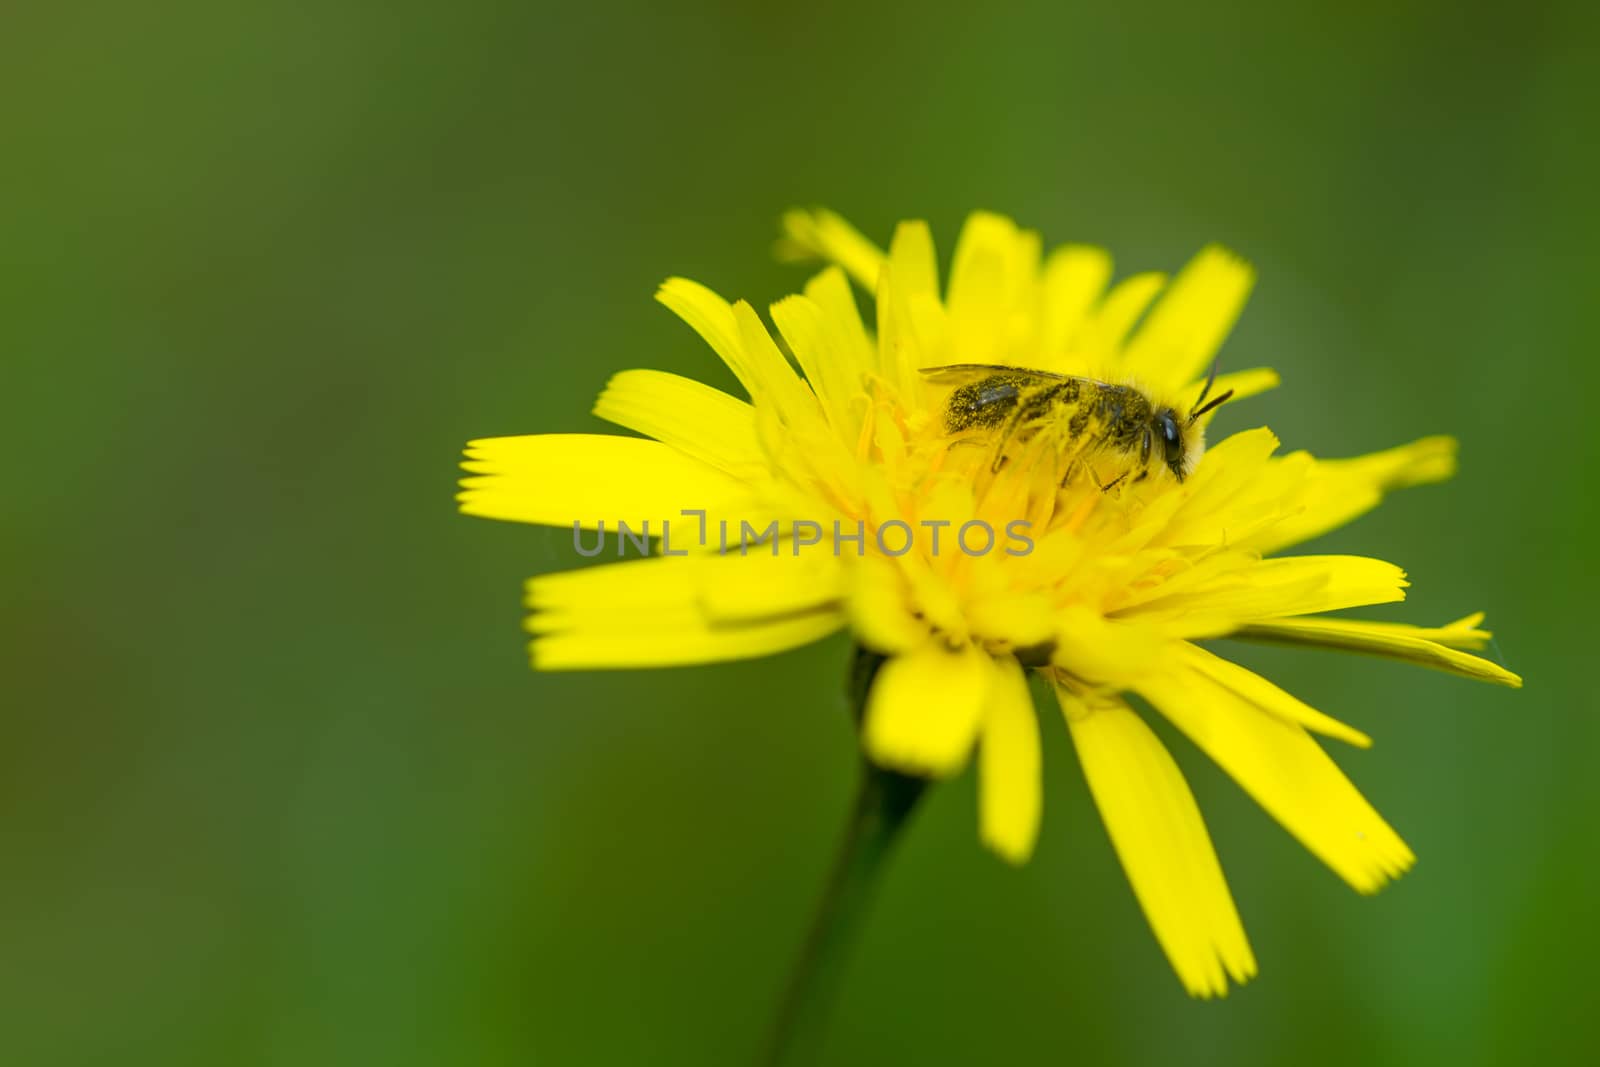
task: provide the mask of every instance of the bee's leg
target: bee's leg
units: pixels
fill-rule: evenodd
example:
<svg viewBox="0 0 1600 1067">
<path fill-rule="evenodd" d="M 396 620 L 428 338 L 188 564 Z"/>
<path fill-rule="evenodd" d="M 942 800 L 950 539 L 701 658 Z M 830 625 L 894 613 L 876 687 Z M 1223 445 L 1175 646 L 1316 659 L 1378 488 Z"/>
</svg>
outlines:
<svg viewBox="0 0 1600 1067">
<path fill-rule="evenodd" d="M 1096 486 L 1103 492 L 1108 492 L 1114 488 L 1128 476 L 1127 470 L 1109 483 L 1102 483 L 1092 465 L 1085 465 L 1088 470 L 1091 478 Z"/>
<path fill-rule="evenodd" d="M 997 438 L 994 458 L 991 465 L 991 474 L 998 473 L 1006 462 L 1006 448 L 1015 434 L 1022 420 L 1025 410 L 1021 405 L 1007 420 Z"/>
<path fill-rule="evenodd" d="M 1137 476 L 1133 478 L 1131 484 L 1136 484 L 1146 479 L 1149 474 L 1149 469 L 1144 469 Z"/>
<path fill-rule="evenodd" d="M 1069 436 L 1064 444 L 1071 446 L 1061 448 L 1059 458 L 1066 461 L 1066 467 L 1059 486 L 1064 489 L 1076 479 L 1081 472 L 1087 472 L 1091 480 L 1097 485 L 1099 484 L 1089 460 L 1093 450 L 1082 441 Z"/>
</svg>

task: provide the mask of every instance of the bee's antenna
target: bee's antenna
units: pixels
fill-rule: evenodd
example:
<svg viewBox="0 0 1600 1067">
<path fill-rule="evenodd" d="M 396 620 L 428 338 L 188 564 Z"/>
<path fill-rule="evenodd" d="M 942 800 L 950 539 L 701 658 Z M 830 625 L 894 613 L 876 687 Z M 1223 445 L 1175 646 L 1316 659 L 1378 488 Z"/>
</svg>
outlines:
<svg viewBox="0 0 1600 1067">
<path fill-rule="evenodd" d="M 1201 407 L 1214 384 L 1220 363 L 1220 356 L 1213 363 L 1204 387 L 1196 400 L 1189 417 L 1191 423 L 1197 416 Z"/>
<path fill-rule="evenodd" d="M 1233 397 L 1235 390 L 1229 389 L 1204 405 L 1193 410 L 1188 417 L 1188 424 L 1192 425 L 1198 418 L 1221 405 Z"/>
</svg>

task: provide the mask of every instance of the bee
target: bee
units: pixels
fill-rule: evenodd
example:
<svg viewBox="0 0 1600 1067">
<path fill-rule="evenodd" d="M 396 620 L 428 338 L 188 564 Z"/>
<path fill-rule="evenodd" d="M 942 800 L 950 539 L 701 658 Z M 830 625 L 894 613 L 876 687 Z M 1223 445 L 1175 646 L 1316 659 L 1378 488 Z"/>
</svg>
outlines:
<svg viewBox="0 0 1600 1067">
<path fill-rule="evenodd" d="M 1068 462 L 1061 483 L 1064 487 L 1082 464 L 1102 490 L 1108 491 L 1132 474 L 1131 485 L 1145 480 L 1154 468 L 1165 467 L 1180 484 L 1193 471 L 1204 450 L 1204 435 L 1198 419 L 1232 397 L 1231 389 L 1206 402 L 1218 369 L 1214 366 L 1200 395 L 1186 416 L 1131 384 L 1004 365 L 959 364 L 923 369 L 930 383 L 955 386 L 944 407 L 945 429 L 950 435 L 993 436 L 996 447 L 992 470 L 997 472 L 1009 458 L 1007 448 L 1014 442 L 1025 442 L 1049 432 Z M 1103 485 L 1093 463 L 1098 458 L 1123 469 L 1121 474 Z"/>
</svg>

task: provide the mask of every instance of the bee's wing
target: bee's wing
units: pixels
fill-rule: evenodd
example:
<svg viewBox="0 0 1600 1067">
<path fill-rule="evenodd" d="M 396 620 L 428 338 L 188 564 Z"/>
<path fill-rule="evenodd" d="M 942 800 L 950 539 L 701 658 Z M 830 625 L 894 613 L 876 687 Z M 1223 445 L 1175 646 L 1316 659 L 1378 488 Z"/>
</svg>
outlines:
<svg viewBox="0 0 1600 1067">
<path fill-rule="evenodd" d="M 1032 379 L 1040 383 L 1065 381 L 1072 376 L 1027 368 L 1003 365 L 975 364 L 955 364 L 945 366 L 922 368 L 921 372 L 929 382 L 937 385 L 960 386 L 998 374 L 1012 375 Z"/>
</svg>

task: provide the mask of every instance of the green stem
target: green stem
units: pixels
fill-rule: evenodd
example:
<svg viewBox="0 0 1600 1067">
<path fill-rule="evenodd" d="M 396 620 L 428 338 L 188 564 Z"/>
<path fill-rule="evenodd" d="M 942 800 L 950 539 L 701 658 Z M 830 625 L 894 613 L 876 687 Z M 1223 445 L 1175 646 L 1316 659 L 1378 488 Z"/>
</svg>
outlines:
<svg viewBox="0 0 1600 1067">
<path fill-rule="evenodd" d="M 828 1019 L 852 946 L 865 920 L 879 876 L 892 847 L 928 784 L 926 780 L 881 769 L 863 758 L 857 795 L 845 832 L 806 939 L 794 968 L 769 1040 L 764 1063 L 794 1067 L 818 1062 Z M 871 683 L 884 658 L 858 648 L 852 670 L 851 691 L 854 714 L 859 726 Z"/>
</svg>

